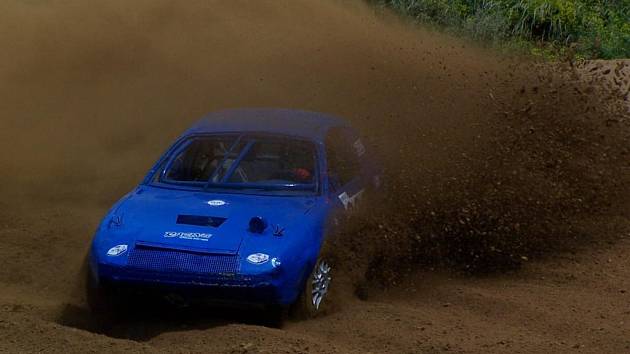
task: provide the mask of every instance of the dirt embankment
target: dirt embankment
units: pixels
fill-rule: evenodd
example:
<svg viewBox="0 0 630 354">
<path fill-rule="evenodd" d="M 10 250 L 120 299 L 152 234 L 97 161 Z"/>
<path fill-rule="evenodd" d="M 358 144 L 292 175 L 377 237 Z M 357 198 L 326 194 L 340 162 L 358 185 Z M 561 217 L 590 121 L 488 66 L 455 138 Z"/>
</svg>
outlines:
<svg viewBox="0 0 630 354">
<path fill-rule="evenodd" d="M 628 270 L 623 262 L 630 248 L 619 236 L 628 235 L 629 168 L 627 94 L 617 88 L 627 84 L 627 67 L 598 68 L 550 67 L 518 59 L 501 57 L 463 41 L 406 25 L 362 5 L 328 1 L 190 1 L 185 4 L 169 1 L 115 2 L 7 1 L 0 4 L 0 43 L 7 55 L 0 57 L 0 136 L 1 186 L 0 351 L 125 351 L 310 352 L 564 351 L 626 351 Z M 122 323 L 110 332 L 121 340 L 64 325 L 89 328 L 81 297 L 76 295 L 77 275 L 94 227 L 113 201 L 133 187 L 174 137 L 207 111 L 240 106 L 294 107 L 334 113 L 347 117 L 364 132 L 388 171 L 387 197 L 339 241 L 355 263 L 345 262 L 335 313 L 313 321 L 289 324 L 282 330 L 257 326 L 247 314 L 224 316 L 160 313 Z M 525 267 L 516 273 L 471 278 L 444 274 L 445 270 L 501 270 Z M 532 264 L 530 260 L 550 250 L 566 251 Z M 353 295 L 356 284 L 365 287 L 362 302 Z M 367 271 L 368 283 L 359 281 Z M 398 284 L 386 291 L 383 284 Z"/>
</svg>

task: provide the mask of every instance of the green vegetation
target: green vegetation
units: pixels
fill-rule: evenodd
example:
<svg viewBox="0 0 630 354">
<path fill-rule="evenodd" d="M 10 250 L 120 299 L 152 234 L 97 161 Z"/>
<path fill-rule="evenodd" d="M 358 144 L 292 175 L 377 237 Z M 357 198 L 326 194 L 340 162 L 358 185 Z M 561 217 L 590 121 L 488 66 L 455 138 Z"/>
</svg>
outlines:
<svg viewBox="0 0 630 354">
<path fill-rule="evenodd" d="M 630 0 L 371 0 L 372 2 L 391 7 L 422 22 L 434 24 L 465 34 L 477 39 L 528 48 L 532 53 L 550 55 L 575 55 L 586 59 L 601 58 L 606 59 L 630 57 Z"/>
</svg>

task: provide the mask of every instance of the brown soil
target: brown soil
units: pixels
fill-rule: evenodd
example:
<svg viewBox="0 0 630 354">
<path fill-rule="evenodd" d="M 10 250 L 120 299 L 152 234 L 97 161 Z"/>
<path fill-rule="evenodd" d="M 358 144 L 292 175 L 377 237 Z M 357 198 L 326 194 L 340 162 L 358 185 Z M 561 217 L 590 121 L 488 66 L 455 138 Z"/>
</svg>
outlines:
<svg viewBox="0 0 630 354">
<path fill-rule="evenodd" d="M 0 215 L 0 351 L 17 352 L 307 352 L 629 352 L 630 297 L 630 189 L 628 93 L 628 67 L 623 64 L 597 63 L 549 66 L 502 56 L 464 41 L 406 24 L 361 4 L 330 1 L 29 1 L 6 0 L 0 4 L 0 155 L 2 161 Z M 339 265 L 334 311 L 316 320 L 287 323 L 281 330 L 260 325 L 259 314 L 244 311 L 160 310 L 130 315 L 103 334 L 95 333 L 77 279 L 93 230 L 112 202 L 135 186 L 152 163 L 179 133 L 209 110 L 244 106 L 292 107 L 335 113 L 349 118 L 363 131 L 387 168 L 387 196 L 338 239 L 347 261 Z"/>
</svg>

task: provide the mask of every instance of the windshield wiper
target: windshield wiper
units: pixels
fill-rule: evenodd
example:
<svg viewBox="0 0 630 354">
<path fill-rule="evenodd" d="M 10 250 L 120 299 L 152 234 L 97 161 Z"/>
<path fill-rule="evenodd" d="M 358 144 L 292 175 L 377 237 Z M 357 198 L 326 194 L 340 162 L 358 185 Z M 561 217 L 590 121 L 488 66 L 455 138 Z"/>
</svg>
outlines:
<svg viewBox="0 0 630 354">
<path fill-rule="evenodd" d="M 293 190 L 314 190 L 315 186 L 314 184 L 274 184 L 266 185 L 250 183 L 213 183 L 209 185 L 209 188 L 231 189 L 242 190 L 274 191 Z"/>
</svg>

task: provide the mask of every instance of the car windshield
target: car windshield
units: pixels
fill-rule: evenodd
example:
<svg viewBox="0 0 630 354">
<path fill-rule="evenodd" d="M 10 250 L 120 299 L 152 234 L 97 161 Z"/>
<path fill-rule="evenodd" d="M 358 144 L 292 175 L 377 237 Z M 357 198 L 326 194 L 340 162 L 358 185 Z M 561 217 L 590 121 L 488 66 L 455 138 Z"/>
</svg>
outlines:
<svg viewBox="0 0 630 354">
<path fill-rule="evenodd" d="M 271 192 L 288 191 L 294 193 L 315 192 L 317 185 L 316 173 L 317 169 L 315 148 L 312 142 L 297 139 L 275 136 L 217 135 L 193 137 L 187 140 L 174 152 L 159 175 L 156 182 L 214 190 L 228 189 L 246 191 L 267 191 Z"/>
</svg>

